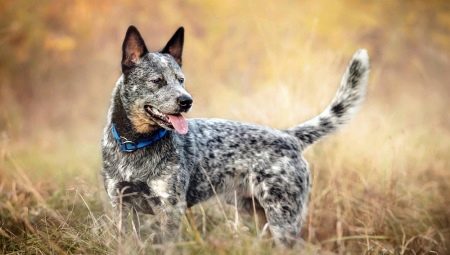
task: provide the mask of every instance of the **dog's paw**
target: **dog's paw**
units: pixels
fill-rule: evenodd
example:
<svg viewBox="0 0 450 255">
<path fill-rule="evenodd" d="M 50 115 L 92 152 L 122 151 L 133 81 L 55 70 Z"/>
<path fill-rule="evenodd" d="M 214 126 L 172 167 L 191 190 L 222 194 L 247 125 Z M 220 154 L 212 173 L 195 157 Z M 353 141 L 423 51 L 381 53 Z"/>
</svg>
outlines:
<svg viewBox="0 0 450 255">
<path fill-rule="evenodd" d="M 149 186 L 145 183 L 140 181 L 135 182 L 125 181 L 121 181 L 116 184 L 116 188 L 118 189 L 121 194 L 140 193 L 147 195 L 150 195 L 150 190 Z"/>
<path fill-rule="evenodd" d="M 157 210 L 162 204 L 161 200 L 149 187 L 146 183 L 140 181 L 134 182 L 126 181 L 122 181 L 116 184 L 116 188 L 121 196 L 121 200 L 125 203 L 130 205 L 138 211 L 147 214 L 154 214 Z"/>
</svg>

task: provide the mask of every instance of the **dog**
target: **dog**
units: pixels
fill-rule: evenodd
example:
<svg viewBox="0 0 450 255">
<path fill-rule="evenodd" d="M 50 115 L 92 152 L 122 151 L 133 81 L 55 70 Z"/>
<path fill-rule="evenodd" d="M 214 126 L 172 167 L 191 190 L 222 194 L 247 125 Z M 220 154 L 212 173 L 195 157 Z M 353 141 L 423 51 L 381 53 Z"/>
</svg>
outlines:
<svg viewBox="0 0 450 255">
<path fill-rule="evenodd" d="M 184 39 L 184 28 L 180 27 L 160 52 L 149 52 L 143 39 L 136 27 L 129 26 L 122 47 L 122 74 L 115 86 L 102 138 L 103 176 L 105 188 L 113 206 L 138 213 L 165 215 L 161 221 L 163 236 L 170 238 L 179 226 L 185 210 L 216 195 L 222 195 L 226 198 L 237 196 L 240 207 L 258 211 L 265 217 L 271 234 L 276 244 L 283 246 L 292 246 L 298 238 L 307 207 L 311 184 L 311 179 L 308 164 L 301 153 L 310 145 L 334 131 L 349 120 L 364 98 L 369 74 L 369 59 L 366 50 L 362 49 L 355 53 L 344 74 L 338 92 L 328 107 L 316 117 L 297 126 L 283 130 L 220 119 L 184 119 L 183 114 L 189 111 L 193 103 L 192 96 L 187 92 L 182 68 L 182 55 Z"/>
</svg>

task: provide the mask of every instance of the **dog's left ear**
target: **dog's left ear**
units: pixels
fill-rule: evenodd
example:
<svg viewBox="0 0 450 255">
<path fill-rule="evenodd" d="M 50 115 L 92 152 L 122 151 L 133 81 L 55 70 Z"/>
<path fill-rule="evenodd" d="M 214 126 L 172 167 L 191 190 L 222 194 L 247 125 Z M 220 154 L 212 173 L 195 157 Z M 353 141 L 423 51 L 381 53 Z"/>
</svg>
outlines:
<svg viewBox="0 0 450 255">
<path fill-rule="evenodd" d="M 168 42 L 161 52 L 162 53 L 167 53 L 171 55 L 181 67 L 182 63 L 182 55 L 184 39 L 184 28 L 180 27 Z"/>
</svg>

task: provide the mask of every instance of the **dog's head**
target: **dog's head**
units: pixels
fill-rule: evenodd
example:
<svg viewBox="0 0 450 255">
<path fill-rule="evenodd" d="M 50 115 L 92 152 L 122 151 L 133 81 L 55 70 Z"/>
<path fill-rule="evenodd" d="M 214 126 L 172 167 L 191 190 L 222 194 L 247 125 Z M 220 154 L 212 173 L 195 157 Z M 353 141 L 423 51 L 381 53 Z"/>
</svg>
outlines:
<svg viewBox="0 0 450 255">
<path fill-rule="evenodd" d="M 188 126 L 186 121 L 182 114 L 190 109 L 193 101 L 191 96 L 185 89 L 183 73 L 181 69 L 183 44 L 184 40 L 184 28 L 180 27 L 160 52 L 149 52 L 142 37 L 139 32 L 134 26 L 130 26 L 126 33 L 122 48 L 123 53 L 122 58 L 123 85 L 120 89 L 120 97 L 127 115 L 136 131 L 140 133 L 146 133 L 158 127 L 174 130 L 181 134 L 185 134 L 188 130 Z"/>
</svg>

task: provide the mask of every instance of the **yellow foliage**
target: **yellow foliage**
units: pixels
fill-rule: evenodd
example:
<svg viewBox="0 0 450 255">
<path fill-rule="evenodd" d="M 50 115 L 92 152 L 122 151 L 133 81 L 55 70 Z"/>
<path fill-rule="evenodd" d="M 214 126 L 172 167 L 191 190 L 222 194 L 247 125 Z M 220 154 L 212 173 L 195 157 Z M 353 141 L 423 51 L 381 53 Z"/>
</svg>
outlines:
<svg viewBox="0 0 450 255">
<path fill-rule="evenodd" d="M 108 219 L 109 208 L 104 207 L 98 173 L 101 165 L 99 143 L 112 88 L 120 73 L 121 44 L 127 27 L 131 24 L 138 26 L 150 50 L 160 50 L 179 25 L 185 26 L 184 69 L 187 87 L 194 97 L 194 107 L 188 116 L 228 118 L 280 128 L 293 126 L 320 112 L 334 94 L 346 61 L 357 48 L 368 48 L 372 66 L 367 99 L 356 118 L 338 134 L 313 147 L 306 156 L 311 163 L 314 179 L 308 219 L 303 229 L 304 247 L 284 254 L 298 254 L 300 250 L 315 254 L 447 254 L 450 246 L 450 196 L 450 119 L 447 114 L 450 91 L 450 9 L 448 0 L 374 1 L 357 0 L 329 1 L 172 0 L 168 1 L 94 0 L 60 1 L 54 0 L 36 1 L 0 1 L 0 189 L 0 253 L 49 253 L 62 252 L 82 254 L 103 253 L 146 254 L 158 249 L 170 254 L 170 247 L 149 245 L 126 239 L 123 243 L 114 236 L 116 228 Z M 207 205 L 193 210 L 198 227 L 185 226 L 189 231 L 202 230 L 193 237 L 185 233 L 186 242 L 175 247 L 181 253 L 209 253 L 260 254 L 281 253 L 263 239 L 258 239 L 252 231 L 233 233 L 226 231 L 228 225 L 216 207 Z M 92 200 L 73 199 L 82 193 Z M 67 221 L 51 218 L 61 214 Z"/>
<path fill-rule="evenodd" d="M 46 39 L 45 40 L 44 46 L 45 50 L 62 52 L 71 51 L 76 47 L 76 43 L 74 39 L 72 37 L 61 35 L 63 36 L 57 35 L 48 35 Z"/>
</svg>

